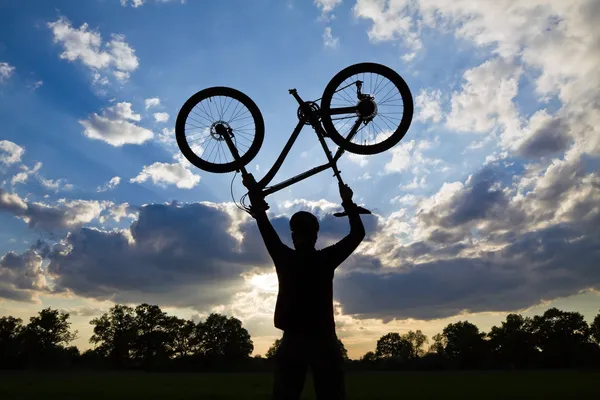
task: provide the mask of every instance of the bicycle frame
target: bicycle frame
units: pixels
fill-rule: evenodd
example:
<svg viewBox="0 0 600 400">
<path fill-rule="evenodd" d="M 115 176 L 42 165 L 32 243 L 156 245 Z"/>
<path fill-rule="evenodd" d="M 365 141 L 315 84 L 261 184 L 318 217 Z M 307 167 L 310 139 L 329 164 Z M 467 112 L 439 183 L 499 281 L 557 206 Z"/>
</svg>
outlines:
<svg viewBox="0 0 600 400">
<path fill-rule="evenodd" d="M 311 102 L 305 102 L 298 95 L 296 89 L 292 89 L 288 92 L 293 95 L 300 105 L 301 109 L 305 116 L 308 116 L 310 123 L 316 134 L 329 162 L 318 166 L 271 186 L 267 186 L 272 180 L 279 170 L 292 147 L 303 128 L 307 124 L 301 118 L 274 164 L 262 179 L 254 184 L 252 190 L 260 190 L 265 197 L 289 186 L 330 168 L 333 169 L 334 175 L 340 184 L 343 184 L 339 169 L 337 167 L 337 162 L 346 150 L 340 147 L 333 156 L 325 141 L 326 133 L 320 121 L 320 109 L 314 110 L 311 106 Z M 240 158 L 239 154 L 230 136 L 224 132 L 225 140 L 236 161 Z M 348 135 L 348 141 L 353 137 L 361 123 L 362 119 L 357 116 L 357 120 Z M 352 107 L 347 107 L 331 110 L 336 114 L 343 114 L 356 109 Z M 244 165 L 239 170 L 244 178 L 249 175 Z"/>
</svg>

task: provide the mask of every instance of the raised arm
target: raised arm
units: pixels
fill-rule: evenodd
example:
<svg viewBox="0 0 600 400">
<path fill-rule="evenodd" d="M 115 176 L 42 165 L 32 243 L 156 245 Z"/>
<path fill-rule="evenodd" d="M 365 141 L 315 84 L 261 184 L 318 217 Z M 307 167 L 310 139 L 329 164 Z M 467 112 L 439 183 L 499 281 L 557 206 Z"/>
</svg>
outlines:
<svg viewBox="0 0 600 400">
<path fill-rule="evenodd" d="M 266 210 L 263 209 L 253 210 L 252 215 L 256 219 L 259 230 L 268 251 L 272 258 L 276 263 L 276 260 L 287 247 L 281 240 L 268 218 L 266 214 Z"/>
<path fill-rule="evenodd" d="M 271 223 L 266 213 L 268 206 L 259 190 L 257 191 L 249 190 L 249 197 L 251 205 L 251 214 L 257 222 L 258 227 L 268 252 L 276 265 L 281 253 L 289 249 L 281 240 Z M 247 182 L 243 182 L 246 186 L 252 188 L 253 179 L 250 174 Z"/>
<path fill-rule="evenodd" d="M 337 243 L 323 250 L 327 255 L 333 269 L 337 268 L 340 264 L 350 256 L 358 246 L 364 238 L 366 233 L 360 215 L 356 210 L 357 206 L 352 200 L 353 191 L 346 185 L 340 185 L 340 195 L 342 199 L 342 205 L 348 215 L 350 224 L 350 233 L 347 235 Z"/>
</svg>

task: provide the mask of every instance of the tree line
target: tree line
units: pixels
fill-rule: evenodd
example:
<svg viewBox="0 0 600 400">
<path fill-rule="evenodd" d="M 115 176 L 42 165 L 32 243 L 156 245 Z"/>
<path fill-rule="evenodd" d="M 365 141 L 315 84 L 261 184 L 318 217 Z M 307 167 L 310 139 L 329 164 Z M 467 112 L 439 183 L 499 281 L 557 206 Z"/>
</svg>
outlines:
<svg viewBox="0 0 600 400">
<path fill-rule="evenodd" d="M 89 341 L 94 347 L 81 353 L 76 347 L 70 345 L 77 337 L 77 332 L 72 330 L 69 313 L 51 308 L 43 309 L 25 325 L 21 319 L 8 316 L 0 317 L 0 369 L 48 368 L 133 369 L 175 371 L 269 370 L 281 339 L 276 340 L 264 355 L 251 356 L 254 346 L 249 334 L 238 319 L 215 313 L 211 314 L 202 322 L 170 316 L 155 305 L 141 304 L 135 307 L 116 305 L 99 317 L 90 320 L 94 332 Z M 447 325 L 442 332 L 432 337 L 432 342 L 419 330 L 405 333 L 391 332 L 378 339 L 374 351 L 369 351 L 357 360 L 350 360 L 342 340 L 337 341 L 349 369 L 377 369 L 392 370 L 415 369 L 522 369 L 545 368 L 600 368 L 600 312 L 590 325 L 580 313 L 563 311 L 552 308 L 531 318 L 516 314 L 509 314 L 500 326 L 493 326 L 489 332 L 483 332 L 475 325 L 467 321 L 461 321 Z"/>
</svg>

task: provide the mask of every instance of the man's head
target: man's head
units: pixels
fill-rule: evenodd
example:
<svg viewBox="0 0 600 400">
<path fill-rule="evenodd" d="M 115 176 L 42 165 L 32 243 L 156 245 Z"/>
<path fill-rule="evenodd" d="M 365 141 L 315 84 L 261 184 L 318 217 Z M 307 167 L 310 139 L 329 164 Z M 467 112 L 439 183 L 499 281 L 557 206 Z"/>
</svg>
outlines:
<svg viewBox="0 0 600 400">
<path fill-rule="evenodd" d="M 292 239 L 295 247 L 298 250 L 315 248 L 314 247 L 316 243 L 319 229 L 319 223 L 317 218 L 311 213 L 304 211 L 299 211 L 292 216 L 290 220 L 290 227 L 292 235 Z"/>
</svg>

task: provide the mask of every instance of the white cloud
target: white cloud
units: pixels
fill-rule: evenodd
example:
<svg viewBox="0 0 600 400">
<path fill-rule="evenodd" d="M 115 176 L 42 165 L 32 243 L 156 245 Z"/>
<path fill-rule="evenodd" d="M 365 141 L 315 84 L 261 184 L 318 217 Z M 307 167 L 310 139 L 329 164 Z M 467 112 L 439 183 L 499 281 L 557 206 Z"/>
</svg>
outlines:
<svg viewBox="0 0 600 400">
<path fill-rule="evenodd" d="M 109 81 L 107 77 L 105 76 L 100 75 L 102 74 L 95 72 L 93 78 L 93 84 L 96 85 L 104 86 L 109 84 Z"/>
<path fill-rule="evenodd" d="M 359 18 L 363 18 L 372 20 L 373 24 L 368 32 L 369 39 L 374 42 L 385 41 L 395 39 L 402 40 L 404 45 L 412 51 L 409 54 L 420 50 L 423 46 L 419 36 L 418 27 L 413 24 L 411 14 L 414 10 L 415 4 L 407 1 L 358 0 L 353 9 L 354 15 Z"/>
<path fill-rule="evenodd" d="M 372 176 L 367 172 L 364 173 L 356 179 L 359 180 L 368 180 L 372 179 Z"/>
<path fill-rule="evenodd" d="M 134 8 L 137 8 L 143 6 L 149 0 L 120 0 L 120 2 L 123 7 L 127 7 L 127 5 L 129 5 Z M 178 0 L 154 0 L 155 2 L 160 3 L 167 3 L 176 1 Z M 180 4 L 184 4 L 186 0 L 179 0 Z"/>
<path fill-rule="evenodd" d="M 89 138 L 103 141 L 113 146 L 118 147 L 127 144 L 141 144 L 153 138 L 153 132 L 147 129 L 130 122 L 130 120 L 137 121 L 141 121 L 141 116 L 132 112 L 131 103 L 122 102 L 103 110 L 101 115 L 94 113 L 86 120 L 78 121 L 85 127 L 84 134 Z"/>
<path fill-rule="evenodd" d="M 435 142 L 424 140 L 417 141 L 413 140 L 406 142 L 402 142 L 391 150 L 392 158 L 389 162 L 384 165 L 384 173 L 393 173 L 402 172 L 411 168 L 413 173 L 423 172 L 428 173 L 427 166 L 437 166 L 443 163 L 443 161 L 439 159 L 434 159 L 424 156 L 423 152 L 438 144 L 437 137 Z"/>
<path fill-rule="evenodd" d="M 7 79 L 9 79 L 13 74 L 15 70 L 15 67 L 5 62 L 0 62 L 0 83 Z"/>
<path fill-rule="evenodd" d="M 109 212 L 110 216 L 117 222 L 120 222 L 120 220 L 125 218 L 134 219 L 137 217 L 137 212 L 134 212 L 128 203 L 123 203 L 118 205 L 110 207 Z"/>
<path fill-rule="evenodd" d="M 333 11 L 335 7 L 336 7 L 340 4 L 341 4 L 342 0 L 314 0 L 314 4 L 319 8 L 321 9 L 322 13 L 322 15 L 325 15 Z"/>
<path fill-rule="evenodd" d="M 158 123 L 162 123 L 167 122 L 169 118 L 169 114 L 165 112 L 158 112 L 153 114 L 154 117 L 156 122 Z"/>
<path fill-rule="evenodd" d="M 160 186 L 173 185 L 181 189 L 190 189 L 196 186 L 200 180 L 200 176 L 195 174 L 181 164 L 179 163 L 168 163 L 156 162 L 151 165 L 142 167 L 143 169 L 138 176 L 130 179 L 130 182 L 135 183 L 142 183 L 148 180 L 152 180 L 153 183 Z"/>
<path fill-rule="evenodd" d="M 19 167 L 23 170 L 11 178 L 11 184 L 13 185 L 26 183 L 30 176 L 34 176 L 45 189 L 52 190 L 58 192 L 60 189 L 65 190 L 69 190 L 73 189 L 73 185 L 68 183 L 66 179 L 58 179 L 56 180 L 48 179 L 44 177 L 38 173 L 42 166 L 42 162 L 37 162 L 32 169 L 23 164 Z"/>
<path fill-rule="evenodd" d="M 330 27 L 326 27 L 324 31 L 323 36 L 324 45 L 327 47 L 333 48 L 337 48 L 339 44 L 339 38 L 335 37 L 332 35 L 332 31 Z"/>
<path fill-rule="evenodd" d="M 400 58 L 404 61 L 407 62 L 407 63 L 411 61 L 416 57 L 417 53 L 413 51 L 413 52 L 406 53 Z"/>
<path fill-rule="evenodd" d="M 13 252 L 8 252 L 0 258 L 0 297 L 11 300 L 22 301 L 33 301 L 36 296 L 37 292 L 49 292 L 42 266 L 42 257 L 34 251 L 30 250 L 22 254 L 17 254 Z"/>
<path fill-rule="evenodd" d="M 411 194 L 401 196 L 397 196 L 391 199 L 390 202 L 392 204 L 413 205 L 416 204 L 418 200 L 417 197 Z"/>
<path fill-rule="evenodd" d="M 422 89 L 416 97 L 415 102 L 417 111 L 415 120 L 423 122 L 427 122 L 429 120 L 436 123 L 441 121 L 443 117 L 441 107 L 441 91 L 433 89 L 432 90 Z"/>
<path fill-rule="evenodd" d="M 426 184 L 426 175 L 424 175 L 419 178 L 415 176 L 411 182 L 407 184 L 401 185 L 399 187 L 404 190 L 410 190 L 422 188 L 425 188 Z"/>
<path fill-rule="evenodd" d="M 101 186 L 97 187 L 97 192 L 102 192 L 116 188 L 120 183 L 122 179 L 118 176 L 116 176 L 111 178 L 108 182 Z"/>
<path fill-rule="evenodd" d="M 23 171 L 24 172 L 20 172 L 13 176 L 11 180 L 11 185 L 21 184 L 26 182 L 28 180 L 29 176 L 29 175 L 27 172 Z"/>
<path fill-rule="evenodd" d="M 513 100 L 518 91 L 518 81 L 522 72 L 521 68 L 501 58 L 495 58 L 465 72 L 463 77 L 465 81 L 460 92 L 454 92 L 451 101 L 451 110 L 447 118 L 446 127 L 457 131 L 486 133 L 498 126 L 504 126 L 504 130 L 519 131 L 520 125 L 518 113 Z"/>
<path fill-rule="evenodd" d="M 365 167 L 368 163 L 368 156 L 353 153 L 349 153 L 348 155 L 348 159 L 354 163 L 358 164 L 361 167 Z"/>
<path fill-rule="evenodd" d="M 38 174 L 39 175 L 36 175 L 40 183 L 44 188 L 58 192 L 61 188 L 64 189 L 69 190 L 73 188 L 73 185 L 66 183 L 67 181 L 64 179 L 58 179 L 56 180 L 48 179 Z"/>
<path fill-rule="evenodd" d="M 157 97 L 153 98 L 151 98 L 145 99 L 145 109 L 147 110 L 152 107 L 156 107 L 160 106 L 160 99 Z"/>
<path fill-rule="evenodd" d="M 102 38 L 99 32 L 90 30 L 87 23 L 82 24 L 79 28 L 73 28 L 70 21 L 62 16 L 56 21 L 47 24 L 51 28 L 54 36 L 54 42 L 62 45 L 64 49 L 60 57 L 69 61 L 79 60 L 86 66 L 93 70 L 95 78 L 98 70 L 108 70 L 120 81 L 126 80 L 132 72 L 138 68 L 139 62 L 134 49 L 129 46 L 123 35 L 112 34 L 109 42 L 103 44 Z"/>
<path fill-rule="evenodd" d="M 37 90 L 39 88 L 43 85 L 43 81 L 41 80 L 39 81 L 37 81 L 28 86 L 29 87 L 33 90 Z"/>
<path fill-rule="evenodd" d="M 175 144 L 176 142 L 174 129 L 165 128 L 164 127 L 158 137 L 158 139 L 161 143 L 168 144 Z"/>
<path fill-rule="evenodd" d="M 71 316 L 88 317 L 98 316 L 101 315 L 107 311 L 107 309 L 89 306 L 78 306 L 76 307 L 68 308 L 64 309 L 60 309 L 61 312 L 67 313 Z"/>
<path fill-rule="evenodd" d="M 11 165 L 20 162 L 21 158 L 24 153 L 24 148 L 20 146 L 13 142 L 5 140 L 0 140 L 0 163 L 7 165 Z"/>
<path fill-rule="evenodd" d="M 116 119 L 123 119 L 121 120 L 127 119 L 132 120 L 138 122 L 141 120 L 141 115 L 133 112 L 132 108 L 132 104 L 127 102 L 121 102 L 109 107 L 104 110 L 103 115 L 109 118 Z"/>
<path fill-rule="evenodd" d="M 450 2 L 443 0 L 412 1 L 404 0 L 383 1 L 377 0 L 358 0 L 354 10 L 356 15 L 371 21 L 370 36 L 377 40 L 406 40 L 408 32 L 418 32 L 425 27 L 435 28 L 445 33 L 453 33 L 458 39 L 471 41 L 476 45 L 494 53 L 495 57 L 466 72 L 464 77 L 466 82 L 461 91 L 453 94 L 451 114 L 448 118 L 449 127 L 456 130 L 485 132 L 497 129 L 501 147 L 519 152 L 524 149 L 513 146 L 531 133 L 523 129 L 532 123 L 522 120 L 513 103 L 523 69 L 530 69 L 527 78 L 532 81 L 540 100 L 546 101 L 557 95 L 563 106 L 552 117 L 557 126 L 570 126 L 569 135 L 575 139 L 574 146 L 581 152 L 600 155 L 600 134 L 598 126 L 600 111 L 596 97 L 600 87 L 600 72 L 597 59 L 600 30 L 596 21 L 600 15 L 596 0 L 582 0 L 576 3 L 557 0 L 508 1 L 495 3 L 460 0 Z M 556 130 L 548 131 L 546 127 L 542 131 L 550 132 L 559 143 L 548 148 L 550 152 L 568 144 L 564 135 L 558 135 Z M 535 152 L 528 151 L 528 156 L 541 156 Z"/>
<path fill-rule="evenodd" d="M 70 227 L 77 226 L 82 226 L 90 222 L 99 217 L 102 211 L 112 203 L 110 202 L 102 202 L 91 200 L 75 200 L 59 199 L 57 203 L 59 208 L 63 213 L 63 221 L 65 225 Z"/>
<path fill-rule="evenodd" d="M 385 164 L 384 169 L 385 173 L 390 173 L 401 172 L 407 170 L 411 165 L 411 154 L 414 154 L 415 141 L 411 140 L 410 142 L 400 143 L 400 145 L 395 147 L 391 149 L 392 158 L 389 162 Z"/>
<path fill-rule="evenodd" d="M 39 228 L 50 232 L 59 229 L 73 229 L 86 224 L 99 217 L 102 211 L 113 203 L 110 202 L 89 200 L 74 200 L 60 199 L 57 203 L 53 205 L 40 202 L 32 202 L 24 200 L 15 193 L 9 193 L 0 188 L 0 211 L 6 211 L 23 220 L 32 228 Z"/>
</svg>

